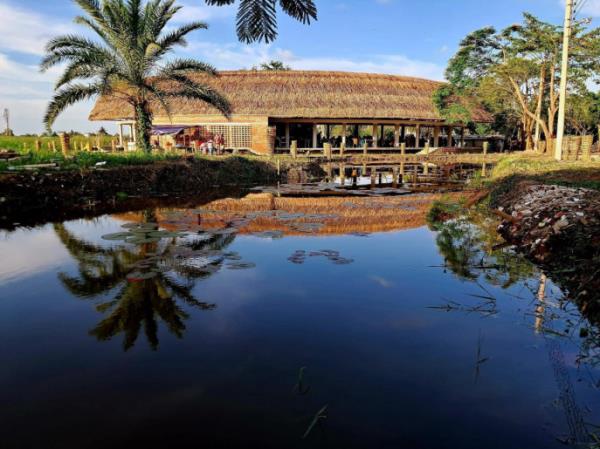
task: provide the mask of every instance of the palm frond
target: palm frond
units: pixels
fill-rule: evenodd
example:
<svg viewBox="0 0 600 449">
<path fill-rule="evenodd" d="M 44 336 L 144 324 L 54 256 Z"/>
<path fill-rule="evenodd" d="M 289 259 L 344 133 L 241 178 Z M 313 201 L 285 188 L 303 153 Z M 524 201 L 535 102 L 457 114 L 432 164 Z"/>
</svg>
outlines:
<svg viewBox="0 0 600 449">
<path fill-rule="evenodd" d="M 288 15 L 305 24 L 310 24 L 311 19 L 317 20 L 317 9 L 315 5 L 313 0 L 280 0 L 280 4 L 282 8 Z"/>
<path fill-rule="evenodd" d="M 210 75 L 216 76 L 218 72 L 214 67 L 209 64 L 191 59 L 179 58 L 168 62 L 158 74 L 159 77 L 166 79 L 170 78 L 174 74 L 184 74 L 190 72 L 199 72 L 206 73 Z"/>
<path fill-rule="evenodd" d="M 277 36 L 277 25 L 275 0 L 240 0 L 240 4 L 237 15 L 237 32 L 239 40 L 246 43 L 250 43 L 254 41 L 264 41 L 267 43 L 274 41 Z"/>
<path fill-rule="evenodd" d="M 179 89 L 177 89 L 167 92 L 167 96 L 172 97 L 177 97 L 195 100 L 199 100 L 207 103 L 214 107 L 227 117 L 231 116 L 231 104 L 225 97 L 211 87 L 197 83 L 184 75 L 173 75 L 171 78 L 177 81 L 180 85 Z"/>
<path fill-rule="evenodd" d="M 106 88 L 104 84 L 97 83 L 88 85 L 80 84 L 74 84 L 60 89 L 53 97 L 47 108 L 44 118 L 44 124 L 49 128 L 53 125 L 58 115 L 68 107 L 78 102 L 86 100 L 105 92 Z"/>
</svg>

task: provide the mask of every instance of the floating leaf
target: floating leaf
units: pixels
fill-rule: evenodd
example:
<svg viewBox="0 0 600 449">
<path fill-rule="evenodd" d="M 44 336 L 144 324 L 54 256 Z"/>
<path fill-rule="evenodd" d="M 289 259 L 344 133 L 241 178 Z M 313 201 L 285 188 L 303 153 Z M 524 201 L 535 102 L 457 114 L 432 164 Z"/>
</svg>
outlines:
<svg viewBox="0 0 600 449">
<path fill-rule="evenodd" d="M 104 240 L 115 241 L 120 240 L 124 240 L 132 236 L 133 235 L 129 232 L 117 232 L 119 233 L 114 233 L 103 235 L 100 237 Z"/>
</svg>

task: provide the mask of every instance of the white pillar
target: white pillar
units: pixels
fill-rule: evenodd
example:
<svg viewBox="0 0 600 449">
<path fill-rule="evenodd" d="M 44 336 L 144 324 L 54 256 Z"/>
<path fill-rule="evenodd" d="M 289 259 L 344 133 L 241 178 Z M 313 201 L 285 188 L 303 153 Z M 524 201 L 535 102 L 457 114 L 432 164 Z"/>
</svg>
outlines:
<svg viewBox="0 0 600 449">
<path fill-rule="evenodd" d="M 415 128 L 416 132 L 415 130 L 416 144 L 416 148 L 420 148 L 420 126 L 418 123 Z"/>
<path fill-rule="evenodd" d="M 121 123 L 118 124 L 119 134 L 119 144 L 122 148 L 124 146 L 123 131 L 123 124 Z"/>
<path fill-rule="evenodd" d="M 346 145 L 346 136 L 347 124 L 342 124 L 342 144 L 345 145 Z"/>
<path fill-rule="evenodd" d="M 312 142 L 312 146 L 315 150 L 317 147 L 317 125 L 315 124 L 313 124 L 313 129 Z"/>
</svg>

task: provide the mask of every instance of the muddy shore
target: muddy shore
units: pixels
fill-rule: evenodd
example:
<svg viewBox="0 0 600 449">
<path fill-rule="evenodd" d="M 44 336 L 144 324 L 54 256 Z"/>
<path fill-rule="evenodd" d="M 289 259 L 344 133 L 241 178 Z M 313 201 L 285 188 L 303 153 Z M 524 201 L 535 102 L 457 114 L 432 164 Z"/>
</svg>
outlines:
<svg viewBox="0 0 600 449">
<path fill-rule="evenodd" d="M 283 163 L 278 166 L 274 160 L 256 160 L 238 157 L 233 157 L 220 160 L 192 159 L 173 162 L 161 162 L 148 165 L 124 166 L 76 171 L 58 171 L 54 170 L 24 171 L 0 174 L 0 227 L 9 228 L 16 223 L 24 224 L 35 220 L 35 216 L 43 216 L 48 220 L 62 219 L 87 210 L 91 214 L 141 201 L 168 196 L 178 201 L 205 195 L 212 195 L 211 191 L 242 189 L 246 186 L 284 182 L 304 182 L 308 177 L 322 175 L 321 169 L 317 164 L 303 163 Z"/>
</svg>

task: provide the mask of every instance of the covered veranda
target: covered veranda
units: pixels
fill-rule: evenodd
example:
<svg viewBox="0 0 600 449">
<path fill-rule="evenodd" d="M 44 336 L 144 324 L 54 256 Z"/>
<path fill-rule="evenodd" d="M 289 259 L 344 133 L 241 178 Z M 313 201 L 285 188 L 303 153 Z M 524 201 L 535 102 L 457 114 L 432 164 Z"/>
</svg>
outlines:
<svg viewBox="0 0 600 449">
<path fill-rule="evenodd" d="M 310 119 L 272 119 L 270 123 L 276 130 L 275 149 L 278 153 L 284 153 L 289 151 L 292 144 L 295 140 L 298 151 L 302 152 L 321 151 L 326 144 L 330 144 L 333 150 L 343 147 L 349 152 L 356 150 L 374 152 L 392 152 L 399 151 L 403 143 L 406 152 L 413 153 L 421 151 L 428 146 L 432 152 L 437 148 L 464 147 L 465 129 L 463 125 L 449 125 L 444 122 L 377 120 L 349 120 L 341 122 L 338 120 Z"/>
</svg>

